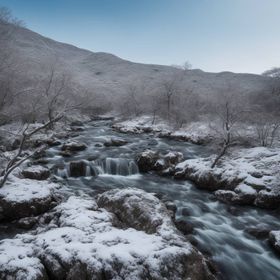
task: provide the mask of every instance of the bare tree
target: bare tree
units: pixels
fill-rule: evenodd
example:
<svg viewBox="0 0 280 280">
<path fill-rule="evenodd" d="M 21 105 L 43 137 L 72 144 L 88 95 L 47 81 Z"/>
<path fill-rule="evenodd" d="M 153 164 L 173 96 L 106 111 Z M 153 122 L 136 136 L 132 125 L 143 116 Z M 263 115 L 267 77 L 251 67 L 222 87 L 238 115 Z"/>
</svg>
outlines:
<svg viewBox="0 0 280 280">
<path fill-rule="evenodd" d="M 24 146 L 27 140 L 28 140 L 35 134 L 51 125 L 51 124 L 60 120 L 63 116 L 64 115 L 57 115 L 50 121 L 49 121 L 45 124 L 38 127 L 33 130 L 28 132 L 29 126 L 30 125 L 25 126 L 21 135 L 20 145 L 19 146 L 18 150 L 14 156 L 9 160 L 4 170 L 1 175 L 0 182 L 0 188 L 3 187 L 8 178 L 8 177 L 14 169 L 21 165 L 22 163 L 36 154 L 42 151 L 42 149 L 45 149 L 46 147 L 41 148 L 38 150 L 36 150 L 28 155 L 24 157 L 22 157 L 21 158 Z"/>
<path fill-rule="evenodd" d="M 132 114 L 136 117 L 140 115 L 142 112 L 140 105 L 139 98 L 139 96 L 141 93 L 139 89 L 136 85 L 132 85 L 132 84 L 128 86 L 127 91 L 127 101 L 126 103 L 128 107 L 132 110 Z"/>
<path fill-rule="evenodd" d="M 152 123 L 150 124 L 154 125 L 156 122 L 156 118 L 158 115 L 161 109 L 161 105 L 160 101 L 158 97 L 158 95 L 152 95 L 151 98 L 151 100 L 149 101 L 151 109 L 152 117 Z"/>
<path fill-rule="evenodd" d="M 217 117 L 217 124 L 215 125 L 210 124 L 210 126 L 216 134 L 218 139 L 221 139 L 222 143 L 221 149 L 212 163 L 211 168 L 214 168 L 222 157 L 226 154 L 227 150 L 232 146 L 237 143 L 236 140 L 239 135 L 238 131 L 240 127 L 240 123 L 245 115 L 246 111 L 241 104 L 238 103 L 238 96 L 231 95 L 225 99 L 216 107 L 214 112 Z"/>
<path fill-rule="evenodd" d="M 254 114 L 255 122 L 254 120 L 254 125 L 259 145 L 266 147 L 272 147 L 276 138 L 279 136 L 280 125 L 280 121 L 275 115 L 264 112 L 259 112 L 258 114 Z"/>
<path fill-rule="evenodd" d="M 171 108 L 173 100 L 180 90 L 180 83 L 182 80 L 182 74 L 181 72 L 177 70 L 178 71 L 173 72 L 167 79 L 162 82 L 162 93 L 164 97 L 166 106 L 167 114 L 167 118 L 170 125 L 171 122 Z"/>
<path fill-rule="evenodd" d="M 47 117 L 50 124 L 49 128 L 53 128 L 54 122 L 52 121 L 56 115 L 60 112 L 65 112 L 74 109 L 78 108 L 80 105 L 76 103 L 76 101 L 72 95 L 74 90 L 74 86 L 72 83 L 70 75 L 63 72 L 59 72 L 57 65 L 54 63 L 50 65 L 49 72 L 45 80 L 39 82 L 39 86 L 42 96 L 44 100 L 44 105 L 46 112 Z"/>
</svg>

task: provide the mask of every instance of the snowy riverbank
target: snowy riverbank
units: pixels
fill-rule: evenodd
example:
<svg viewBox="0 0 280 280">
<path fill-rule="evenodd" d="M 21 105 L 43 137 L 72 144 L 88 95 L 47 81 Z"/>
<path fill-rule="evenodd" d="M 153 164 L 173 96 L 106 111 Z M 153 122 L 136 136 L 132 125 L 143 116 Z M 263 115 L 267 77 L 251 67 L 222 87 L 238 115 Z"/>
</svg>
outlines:
<svg viewBox="0 0 280 280">
<path fill-rule="evenodd" d="M 153 195 L 137 189 L 111 190 L 100 195 L 96 199 L 86 196 L 79 197 L 71 196 L 52 210 L 37 217 L 36 226 L 29 232 L 17 235 L 11 239 L 0 240 L 0 279 L 27 279 L 31 280 L 44 279 L 75 279 L 148 279 L 210 279 L 216 279 L 210 271 L 206 260 L 185 238 L 175 227 L 168 210 L 162 202 Z M 51 196 L 50 191 L 54 186 L 50 184 L 43 185 L 34 180 L 32 185 L 25 186 L 25 180 L 20 180 L 22 184 L 17 183 L 14 187 L 10 185 L 0 191 L 1 198 L 20 204 L 23 201 L 32 207 L 38 208 L 36 204 L 31 206 L 34 200 L 42 199 Z M 22 191 L 27 191 L 25 195 L 19 196 Z"/>
</svg>

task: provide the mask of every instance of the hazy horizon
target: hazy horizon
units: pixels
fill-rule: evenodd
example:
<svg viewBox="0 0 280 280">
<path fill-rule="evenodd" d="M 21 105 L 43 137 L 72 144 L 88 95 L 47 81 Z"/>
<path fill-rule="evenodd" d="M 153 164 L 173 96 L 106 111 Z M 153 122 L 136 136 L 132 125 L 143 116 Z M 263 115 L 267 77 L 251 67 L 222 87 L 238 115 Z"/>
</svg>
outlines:
<svg viewBox="0 0 280 280">
<path fill-rule="evenodd" d="M 257 2 L 253 0 L 238 0 L 234 1 L 226 0 L 176 1 L 160 0 L 151 1 L 145 0 L 140 2 L 124 0 L 118 1 L 107 0 L 101 1 L 91 1 L 87 0 L 77 1 L 71 0 L 49 1 L 45 2 L 32 0 L 23 1 L 15 0 L 1 0 L 0 5 L 10 8 L 14 15 L 25 22 L 27 28 L 49 38 L 95 52 L 106 52 L 134 62 L 165 65 L 182 64 L 186 61 L 190 62 L 193 67 L 209 72 L 216 72 L 227 71 L 243 73 L 254 73 L 259 74 L 268 69 L 280 65 L 280 55 L 277 50 L 280 44 L 279 31 L 272 27 L 280 23 L 278 13 L 280 6 L 280 2 L 276 0 L 261 1 Z"/>
</svg>

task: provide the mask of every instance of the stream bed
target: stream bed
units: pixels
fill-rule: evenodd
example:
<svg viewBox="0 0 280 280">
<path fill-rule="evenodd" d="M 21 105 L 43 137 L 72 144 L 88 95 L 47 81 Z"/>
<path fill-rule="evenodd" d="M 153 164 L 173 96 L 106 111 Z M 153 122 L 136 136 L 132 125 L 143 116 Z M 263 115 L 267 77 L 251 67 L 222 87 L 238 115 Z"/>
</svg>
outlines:
<svg viewBox="0 0 280 280">
<path fill-rule="evenodd" d="M 47 153 L 48 167 L 60 166 L 56 174 L 58 179 L 68 186 L 77 196 L 86 193 L 92 195 L 104 190 L 119 188 L 134 187 L 144 189 L 145 191 L 159 193 L 167 199 L 174 201 L 177 207 L 176 218 L 185 219 L 194 226 L 194 231 L 191 237 L 197 244 L 198 249 L 212 258 L 221 272 L 223 279 L 234 280 L 252 279 L 257 280 L 275 280 L 280 279 L 280 258 L 273 252 L 268 243 L 267 239 L 258 239 L 246 233 L 246 229 L 259 227 L 271 229 L 280 229 L 279 211 L 267 211 L 250 207 L 230 206 L 216 201 L 211 193 L 199 190 L 190 181 L 178 181 L 151 173 L 145 174 L 140 174 L 134 160 L 137 154 L 149 148 L 155 150 L 167 153 L 169 151 L 178 151 L 184 153 L 184 159 L 207 156 L 211 152 L 205 147 L 187 143 L 157 138 L 150 134 L 122 134 L 112 130 L 110 121 L 98 121 L 84 125 L 84 130 L 74 139 L 87 145 L 87 149 L 79 152 L 70 157 L 63 157 L 59 155 L 61 146 L 50 148 Z M 69 177 L 69 161 L 85 160 L 89 167 L 86 176 L 77 178 Z M 118 147 L 107 147 L 102 144 L 112 137 L 118 137 L 126 140 L 128 144 Z"/>
</svg>

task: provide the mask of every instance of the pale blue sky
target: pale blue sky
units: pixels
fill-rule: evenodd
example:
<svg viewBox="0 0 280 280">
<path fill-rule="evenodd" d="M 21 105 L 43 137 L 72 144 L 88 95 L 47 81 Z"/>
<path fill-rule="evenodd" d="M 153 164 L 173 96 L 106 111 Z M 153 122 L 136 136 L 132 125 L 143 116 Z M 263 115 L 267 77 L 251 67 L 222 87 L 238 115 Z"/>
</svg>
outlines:
<svg viewBox="0 0 280 280">
<path fill-rule="evenodd" d="M 280 66 L 280 0 L 121 0 L 50 0 L 46 1 L 34 0 L 0 0 L 0 6 L 5 6 L 11 9 L 14 15 L 24 21 L 27 27 L 45 36 L 83 48 L 95 51 L 109 52 L 131 61 L 148 63 L 165 64 L 181 64 L 188 59 L 194 67 L 213 72 L 226 71 L 260 73 L 273 66 Z"/>
</svg>

